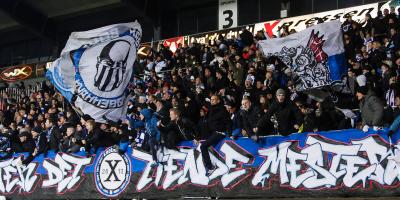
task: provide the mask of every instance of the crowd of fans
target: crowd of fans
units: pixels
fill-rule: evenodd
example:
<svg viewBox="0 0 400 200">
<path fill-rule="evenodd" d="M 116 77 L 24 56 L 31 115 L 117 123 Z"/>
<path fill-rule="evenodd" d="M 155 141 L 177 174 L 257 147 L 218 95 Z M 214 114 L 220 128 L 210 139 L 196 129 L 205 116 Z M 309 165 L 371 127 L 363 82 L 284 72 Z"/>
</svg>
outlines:
<svg viewBox="0 0 400 200">
<path fill-rule="evenodd" d="M 182 141 L 192 140 L 197 144 L 201 141 L 202 156 L 206 167 L 209 171 L 214 170 L 206 149 L 227 137 L 237 139 L 244 136 L 259 142 L 260 136 L 271 135 L 286 135 L 299 132 L 314 132 L 352 128 L 357 128 L 367 131 L 371 129 L 377 130 L 389 126 L 395 121 L 390 130 L 392 134 L 400 124 L 400 119 L 395 119 L 399 115 L 400 101 L 399 85 L 400 47 L 399 25 L 400 17 L 392 7 L 372 19 L 368 13 L 363 24 L 356 23 L 349 15 L 343 24 L 342 28 L 348 73 L 343 76 L 343 84 L 335 87 L 325 87 L 312 92 L 296 90 L 297 79 L 288 66 L 286 66 L 276 57 L 264 58 L 256 45 L 257 41 L 266 39 L 264 31 L 260 31 L 254 36 L 245 29 L 237 38 L 227 39 L 220 35 L 217 39 L 206 44 L 179 45 L 175 53 L 161 45 L 159 51 L 153 51 L 145 58 L 137 59 L 133 91 L 129 101 L 126 120 L 104 124 L 97 123 L 88 115 L 79 116 L 49 84 L 44 84 L 40 91 L 21 98 L 18 102 L 8 97 L 6 107 L 0 114 L 1 149 L 5 155 L 15 152 L 29 152 L 29 156 L 23 160 L 22 164 L 28 163 L 37 155 L 51 150 L 65 152 L 74 152 L 85 150 L 88 155 L 95 153 L 98 148 L 113 146 L 123 153 L 129 145 L 149 151 L 153 155 L 154 164 L 158 164 L 156 152 L 162 147 L 173 149 Z M 295 32 L 283 27 L 279 35 L 273 37 L 284 37 Z"/>
</svg>

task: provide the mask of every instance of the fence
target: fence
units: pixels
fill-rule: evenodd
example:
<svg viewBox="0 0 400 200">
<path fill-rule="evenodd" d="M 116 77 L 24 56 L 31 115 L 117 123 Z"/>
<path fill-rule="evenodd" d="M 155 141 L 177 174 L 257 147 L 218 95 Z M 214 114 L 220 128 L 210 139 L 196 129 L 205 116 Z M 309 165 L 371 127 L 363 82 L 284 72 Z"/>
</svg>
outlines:
<svg viewBox="0 0 400 200">
<path fill-rule="evenodd" d="M 21 101 L 24 97 L 30 97 L 32 94 L 37 92 L 40 91 L 40 90 L 42 86 L 41 85 L 37 85 L 39 86 L 28 88 L 30 89 L 12 88 L 6 88 L 0 89 L 0 110 L 4 110 L 6 109 L 5 104 L 7 101 L 16 103 Z"/>
</svg>

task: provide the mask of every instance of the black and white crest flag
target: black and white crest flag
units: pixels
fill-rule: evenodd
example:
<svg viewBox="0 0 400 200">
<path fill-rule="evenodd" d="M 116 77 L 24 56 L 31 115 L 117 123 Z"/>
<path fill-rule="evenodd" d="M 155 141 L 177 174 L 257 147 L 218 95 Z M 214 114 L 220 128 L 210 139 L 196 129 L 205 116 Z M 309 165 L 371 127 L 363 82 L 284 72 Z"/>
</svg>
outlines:
<svg viewBox="0 0 400 200">
<path fill-rule="evenodd" d="M 130 23 L 116 24 L 100 28 L 83 32 L 73 32 L 70 36 L 59 58 L 52 65 L 46 75 L 66 99 L 72 103 L 84 113 L 88 114 L 98 122 L 104 122 L 108 119 L 114 121 L 124 118 L 126 112 L 127 98 L 128 92 L 127 87 L 130 82 L 133 75 L 133 67 L 136 56 L 137 50 L 140 44 L 142 31 L 139 22 L 134 22 Z M 72 102 L 74 98 L 76 96 L 76 100 Z"/>
<path fill-rule="evenodd" d="M 275 56 L 279 58 L 295 73 L 300 77 L 300 82 L 296 85 L 298 90 L 305 90 L 329 85 L 341 81 L 341 77 L 346 71 L 344 49 L 340 21 L 332 21 L 313 26 L 302 31 L 282 38 L 277 38 L 260 41 L 257 43 L 266 57 Z"/>
</svg>

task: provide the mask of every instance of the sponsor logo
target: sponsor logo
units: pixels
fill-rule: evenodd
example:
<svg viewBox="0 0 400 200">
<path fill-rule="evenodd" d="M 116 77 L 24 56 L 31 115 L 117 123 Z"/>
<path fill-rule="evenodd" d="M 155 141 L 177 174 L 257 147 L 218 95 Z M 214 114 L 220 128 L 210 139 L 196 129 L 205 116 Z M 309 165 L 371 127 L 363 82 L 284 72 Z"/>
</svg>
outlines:
<svg viewBox="0 0 400 200">
<path fill-rule="evenodd" d="M 104 195 L 108 197 L 115 197 L 122 193 L 126 188 L 130 181 L 131 173 L 131 163 L 129 158 L 124 154 L 119 154 L 117 150 L 113 148 L 108 148 L 100 155 L 98 160 L 95 166 L 95 181 L 97 190 Z"/>
<path fill-rule="evenodd" d="M 9 68 L 6 69 L 1 72 L 0 76 L 2 80 L 6 81 L 10 81 L 10 82 L 14 81 L 21 80 L 25 79 L 31 76 L 32 72 L 32 67 L 30 66 L 25 65 L 23 66 L 17 66 Z"/>
</svg>

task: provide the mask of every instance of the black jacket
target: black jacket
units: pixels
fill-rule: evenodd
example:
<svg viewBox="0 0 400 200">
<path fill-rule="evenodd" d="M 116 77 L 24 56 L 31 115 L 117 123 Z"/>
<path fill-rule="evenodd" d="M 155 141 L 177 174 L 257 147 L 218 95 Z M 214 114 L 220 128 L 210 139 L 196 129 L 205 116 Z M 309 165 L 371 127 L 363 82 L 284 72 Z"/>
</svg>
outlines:
<svg viewBox="0 0 400 200">
<path fill-rule="evenodd" d="M 30 163 L 34 158 L 33 153 L 36 147 L 37 149 L 37 155 L 44 153 L 46 154 L 48 150 L 48 144 L 45 132 L 41 132 L 36 138 L 28 138 L 28 140 L 26 142 L 22 143 L 22 148 L 24 151 L 25 152 L 29 152 L 29 153 L 28 157 L 24 160 L 21 162 L 25 165 Z"/>
<path fill-rule="evenodd" d="M 279 103 L 276 101 L 271 104 L 270 108 L 267 113 L 263 118 L 271 119 L 270 118 L 275 115 L 278 124 L 278 132 L 283 135 L 288 135 L 297 131 L 294 129 L 294 125 L 296 124 L 300 126 L 303 122 L 302 116 L 300 112 L 300 111 L 295 104 L 291 101 L 286 100 L 285 102 Z M 263 121 L 264 120 L 260 120 L 259 122 Z"/>
<path fill-rule="evenodd" d="M 59 150 L 59 145 L 62 139 L 62 135 L 58 127 L 59 126 L 54 126 L 49 130 L 47 131 L 52 131 L 49 133 L 50 137 L 50 142 L 49 140 L 50 145 L 50 149 L 53 150 L 57 150 L 55 151 Z"/>
<path fill-rule="evenodd" d="M 251 106 L 249 110 L 247 111 L 242 110 L 241 112 L 243 128 L 250 136 L 254 135 L 253 127 L 254 128 L 258 127 L 257 126 L 257 123 L 261 117 L 261 114 L 259 108 L 254 106 Z"/>
<path fill-rule="evenodd" d="M 207 116 L 207 122 L 209 130 L 212 132 L 218 131 L 219 132 L 231 132 L 231 128 L 232 128 L 230 116 L 224 105 L 220 104 L 216 105 L 210 107 L 209 112 Z"/>
<path fill-rule="evenodd" d="M 48 149 L 48 144 L 46 136 L 46 133 L 45 132 L 41 132 L 36 138 L 33 138 L 34 141 L 36 146 L 38 149 L 38 154 L 46 153 Z"/>
<path fill-rule="evenodd" d="M 168 124 L 170 120 L 169 115 L 169 108 L 164 105 L 160 110 L 156 112 L 157 118 L 162 121 L 160 122 L 163 124 Z"/>
<path fill-rule="evenodd" d="M 211 134 L 209 129 L 208 127 L 207 118 L 205 117 L 200 117 L 200 118 L 196 126 L 196 130 L 197 135 L 195 135 L 195 138 L 198 140 L 203 140 L 207 139 L 210 135 Z"/>
<path fill-rule="evenodd" d="M 85 146 L 85 150 L 86 152 L 90 152 L 91 149 L 93 149 L 93 152 L 96 153 L 98 149 L 98 148 L 103 146 L 103 136 L 104 134 L 102 130 L 96 127 L 96 128 L 88 133 L 85 139 L 86 143 Z"/>
<path fill-rule="evenodd" d="M 181 142 L 186 140 L 187 141 L 195 139 L 196 132 L 194 123 L 188 119 L 186 118 L 181 118 L 176 121 L 170 121 L 165 127 L 161 126 L 160 125 L 159 129 L 164 139 L 167 148 L 174 148 Z"/>
</svg>

